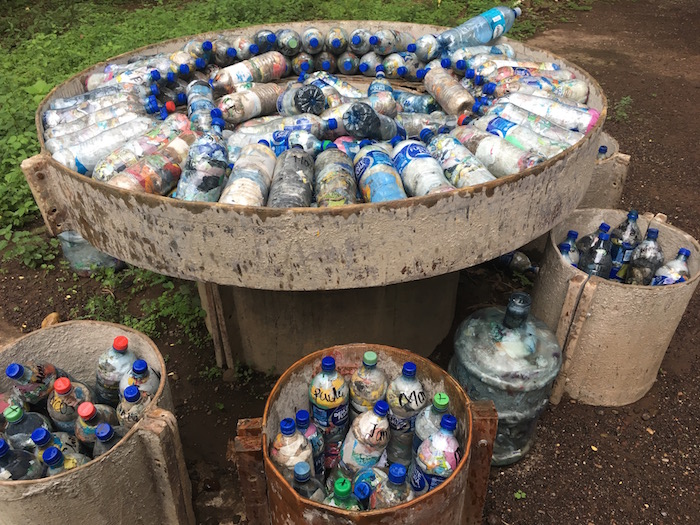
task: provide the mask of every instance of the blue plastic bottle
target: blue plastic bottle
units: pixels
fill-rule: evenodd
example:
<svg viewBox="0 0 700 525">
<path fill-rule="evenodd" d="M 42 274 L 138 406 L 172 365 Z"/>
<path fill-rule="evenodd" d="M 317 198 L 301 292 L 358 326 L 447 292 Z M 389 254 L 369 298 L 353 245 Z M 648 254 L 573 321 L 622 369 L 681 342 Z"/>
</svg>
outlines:
<svg viewBox="0 0 700 525">
<path fill-rule="evenodd" d="M 471 19 L 456 27 L 441 33 L 437 38 L 439 44 L 442 49 L 451 51 L 457 48 L 465 46 L 473 46 L 486 44 L 492 40 L 501 36 L 511 28 L 515 20 L 522 13 L 520 8 L 513 9 L 501 6 L 493 8 Z"/>
</svg>

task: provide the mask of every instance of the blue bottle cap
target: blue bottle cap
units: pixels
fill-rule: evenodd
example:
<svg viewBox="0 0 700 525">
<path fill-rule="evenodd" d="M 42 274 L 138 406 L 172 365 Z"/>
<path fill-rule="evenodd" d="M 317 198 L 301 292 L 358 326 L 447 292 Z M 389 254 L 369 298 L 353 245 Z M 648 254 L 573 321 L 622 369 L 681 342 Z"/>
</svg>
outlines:
<svg viewBox="0 0 700 525">
<path fill-rule="evenodd" d="M 424 78 L 427 72 L 427 70 L 422 68 L 416 71 L 416 78 L 420 80 Z"/>
<path fill-rule="evenodd" d="M 109 441 L 114 435 L 114 431 L 111 425 L 107 423 L 101 423 L 96 427 L 95 434 L 96 438 L 101 441 Z"/>
<path fill-rule="evenodd" d="M 306 77 L 306 75 L 305 73 L 300 73 L 297 79 L 297 82 L 302 83 L 303 83 Z"/>
<path fill-rule="evenodd" d="M 250 46 L 250 50 L 251 54 L 255 55 L 256 54 L 259 52 L 259 47 L 257 44 L 253 44 Z"/>
<path fill-rule="evenodd" d="M 0 457 L 3 457 L 10 449 L 9 445 L 5 439 L 0 439 Z"/>
<path fill-rule="evenodd" d="M 371 494 L 371 488 L 368 483 L 362 481 L 355 484 L 353 491 L 354 495 L 358 500 L 363 501 L 367 500 Z"/>
<path fill-rule="evenodd" d="M 336 363 L 334 358 L 330 356 L 327 356 L 322 359 L 322 370 L 325 371 L 334 371 L 336 368 Z"/>
<path fill-rule="evenodd" d="M 209 79 L 208 83 L 209 85 L 212 89 L 213 91 L 214 87 L 214 81 L 213 79 Z"/>
<path fill-rule="evenodd" d="M 234 168 L 234 163 L 229 163 L 228 165 L 228 169 L 231 170 Z"/>
<path fill-rule="evenodd" d="M 372 144 L 372 141 L 368 139 L 362 139 L 359 144 L 361 148 Z"/>
<path fill-rule="evenodd" d="M 451 65 L 451 60 L 448 58 L 445 58 L 441 59 L 440 63 L 443 68 L 449 68 Z"/>
<path fill-rule="evenodd" d="M 258 144 L 264 145 L 265 146 L 270 147 L 270 143 L 266 140 L 264 139 L 262 139 L 258 141 Z"/>
<path fill-rule="evenodd" d="M 186 64 L 181 64 L 179 67 L 179 71 L 181 76 L 189 76 L 190 72 L 190 69 L 188 65 Z"/>
<path fill-rule="evenodd" d="M 49 443 L 51 439 L 51 434 L 45 427 L 40 427 L 36 429 L 31 433 L 31 440 L 38 446 L 43 446 Z"/>
<path fill-rule="evenodd" d="M 196 59 L 195 60 L 195 68 L 199 70 L 201 70 L 205 68 L 207 64 L 205 59 L 203 58 L 198 58 Z"/>
<path fill-rule="evenodd" d="M 628 219 L 633 220 L 639 219 L 638 218 L 638 212 L 635 210 L 630 210 L 627 215 Z"/>
<path fill-rule="evenodd" d="M 155 70 L 151 70 L 149 75 L 152 81 L 156 82 L 162 78 L 158 70 L 154 69 Z"/>
<path fill-rule="evenodd" d="M 42 455 L 42 459 L 47 465 L 52 466 L 60 464 L 63 459 L 63 455 L 60 450 L 56 447 L 52 446 L 45 450 Z"/>
<path fill-rule="evenodd" d="M 561 243 L 559 246 L 560 251 L 567 253 L 571 250 L 571 245 L 568 243 Z"/>
<path fill-rule="evenodd" d="M 578 232 L 575 230 L 569 230 L 567 234 L 567 237 L 570 237 L 574 239 L 575 241 L 578 237 Z"/>
<path fill-rule="evenodd" d="M 159 109 L 158 114 L 158 119 L 163 120 L 164 120 L 168 117 L 169 113 L 166 107 L 164 106 L 163 106 Z"/>
<path fill-rule="evenodd" d="M 450 431 L 455 431 L 457 424 L 457 420 L 454 416 L 450 414 L 442 415 L 440 426 L 444 429 Z"/>
<path fill-rule="evenodd" d="M 491 101 L 489 97 L 485 96 L 481 96 L 480 98 L 479 96 L 479 100 L 482 104 L 487 106 L 491 104 Z"/>
<path fill-rule="evenodd" d="M 606 154 L 608 150 L 607 146 L 603 145 L 602 144 L 599 148 L 598 153 L 601 154 Z"/>
<path fill-rule="evenodd" d="M 178 106 L 186 105 L 187 101 L 187 97 L 186 94 L 181 92 L 176 94 L 176 99 L 175 101 Z"/>
<path fill-rule="evenodd" d="M 467 65 L 465 60 L 464 60 L 461 59 L 456 61 L 455 66 L 458 70 L 466 70 L 466 67 Z"/>
<path fill-rule="evenodd" d="M 497 86 L 495 83 L 489 82 L 483 88 L 483 93 L 489 95 L 493 94 L 494 93 Z"/>
<path fill-rule="evenodd" d="M 654 240 L 652 239 L 657 239 L 659 233 L 658 229 L 652 228 L 648 228 L 646 236 L 649 239 Z"/>
<path fill-rule="evenodd" d="M 212 126 L 218 127 L 218 128 L 222 130 L 226 127 L 226 123 L 224 119 L 218 118 L 213 118 L 212 121 Z"/>
<path fill-rule="evenodd" d="M 159 96 L 161 92 L 160 91 L 157 84 L 153 83 L 155 84 L 151 84 L 149 89 L 150 89 L 151 94 L 155 96 Z"/>
<path fill-rule="evenodd" d="M 331 66 L 331 65 L 330 61 L 326 60 L 324 60 L 321 65 L 323 70 L 325 71 L 329 71 Z"/>
<path fill-rule="evenodd" d="M 359 35 L 354 35 L 351 40 L 352 44 L 354 45 L 358 45 L 361 43 L 361 39 Z"/>
<path fill-rule="evenodd" d="M 375 414 L 381 417 L 382 417 L 386 416 L 389 410 L 389 406 L 387 402 L 384 400 L 380 400 L 375 403 L 375 404 L 373 408 Z"/>
<path fill-rule="evenodd" d="M 133 403 L 139 400 L 141 396 L 141 393 L 137 386 L 132 385 L 125 388 L 123 395 L 125 400 L 131 403 Z"/>
<path fill-rule="evenodd" d="M 212 51 L 213 47 L 212 42 L 208 40 L 205 40 L 202 44 L 202 49 L 206 52 Z"/>
<path fill-rule="evenodd" d="M 326 121 L 330 130 L 334 130 L 337 129 L 338 126 L 337 121 L 335 118 L 330 118 Z"/>
<path fill-rule="evenodd" d="M 610 236 L 608 233 L 607 233 L 604 232 L 599 234 L 599 239 L 604 240 L 602 241 L 609 240 Z"/>
<path fill-rule="evenodd" d="M 485 80 L 485 78 L 481 75 L 475 75 L 474 78 L 474 84 L 478 86 L 484 84 Z"/>
<path fill-rule="evenodd" d="M 633 245 L 627 242 L 623 242 L 622 245 L 623 249 L 626 250 L 631 250 L 635 247 Z"/>
<path fill-rule="evenodd" d="M 171 71 L 166 74 L 166 80 L 168 84 L 171 84 L 176 82 L 176 76 L 174 72 Z"/>
<path fill-rule="evenodd" d="M 406 75 L 408 72 L 408 71 L 407 67 L 403 66 L 401 66 L 397 68 L 397 74 L 402 77 Z"/>
<path fill-rule="evenodd" d="M 144 106 L 147 113 L 151 114 L 155 113 L 159 111 L 159 108 L 158 103 L 155 97 L 156 96 L 151 95 L 147 100 Z"/>
<path fill-rule="evenodd" d="M 331 43 L 332 47 L 336 48 L 340 48 L 341 44 L 341 43 L 340 39 L 336 38 L 334 39 L 333 39 Z"/>
<path fill-rule="evenodd" d="M 146 361 L 141 359 L 134 361 L 132 368 L 133 373 L 140 375 L 144 374 L 147 370 L 148 369 L 148 365 Z"/>
<path fill-rule="evenodd" d="M 395 135 L 390 141 L 390 143 L 393 147 L 394 146 L 403 140 L 402 139 L 399 135 Z"/>
<path fill-rule="evenodd" d="M 343 64 L 343 68 L 347 71 L 353 70 L 352 69 L 353 65 L 352 61 L 348 59 L 349 60 L 344 61 Z"/>
<path fill-rule="evenodd" d="M 294 420 L 291 418 L 284 418 L 280 423 L 280 429 L 282 434 L 287 435 L 291 435 L 295 433 L 296 428 Z"/>
<path fill-rule="evenodd" d="M 315 48 L 319 46 L 319 41 L 317 38 L 313 37 L 309 40 L 309 45 L 311 48 Z"/>
<path fill-rule="evenodd" d="M 210 111 L 210 116 L 213 118 L 223 118 L 223 114 L 222 112 L 219 108 L 215 108 Z"/>
<path fill-rule="evenodd" d="M 311 65 L 307 62 L 305 62 L 301 64 L 300 68 L 303 72 L 307 72 L 309 70 L 310 66 Z"/>
<path fill-rule="evenodd" d="M 410 362 L 405 362 L 402 369 L 402 374 L 406 377 L 415 377 L 417 368 L 415 364 L 414 363 L 409 361 Z"/>
<path fill-rule="evenodd" d="M 421 140 L 425 143 L 428 143 L 435 135 L 432 130 L 428 128 L 425 128 L 420 131 L 419 136 Z"/>
<path fill-rule="evenodd" d="M 445 126 L 443 126 L 439 128 L 438 127 L 437 134 L 446 134 L 450 132 L 450 128 Z"/>
<path fill-rule="evenodd" d="M 472 113 L 477 114 L 479 113 L 480 109 L 483 105 L 480 101 L 476 101 L 474 105 L 472 106 L 471 111 Z"/>
<path fill-rule="evenodd" d="M 379 40 L 377 36 L 373 35 L 369 37 L 369 43 L 374 46 L 375 45 L 379 42 Z"/>
<path fill-rule="evenodd" d="M 310 421 L 310 413 L 306 410 L 302 409 L 297 411 L 296 416 L 296 426 L 300 429 L 305 429 L 309 427 Z"/>
<path fill-rule="evenodd" d="M 266 39 L 268 43 L 272 44 L 276 42 L 277 38 L 275 34 L 273 33 L 271 33 L 267 35 Z"/>
<path fill-rule="evenodd" d="M 465 71 L 465 77 L 469 79 L 474 78 L 475 76 L 475 70 L 472 68 L 467 68 Z"/>
<path fill-rule="evenodd" d="M 415 43 L 412 43 L 407 45 L 407 51 L 411 53 L 413 53 L 415 52 L 417 48 Z"/>
<path fill-rule="evenodd" d="M 231 58 L 235 58 L 237 56 L 237 52 L 235 48 L 231 47 L 228 47 L 226 51 L 226 55 Z"/>
<path fill-rule="evenodd" d="M 333 149 L 338 149 L 338 147 L 335 143 L 328 141 L 324 141 L 322 144 L 322 150 Z M 330 142 L 327 144 L 325 144 L 325 142 Z"/>
<path fill-rule="evenodd" d="M 599 226 L 599 229 L 604 232 L 608 232 L 610 229 L 610 225 L 604 222 Z"/>
<path fill-rule="evenodd" d="M 678 252 L 678 255 L 683 255 L 681 256 L 689 257 L 691 254 L 690 250 L 686 248 L 680 248 Z"/>
<path fill-rule="evenodd" d="M 369 65 L 366 63 L 361 63 L 359 66 L 359 71 L 363 73 L 364 73 L 369 69 Z"/>
<path fill-rule="evenodd" d="M 390 465 L 388 477 L 391 482 L 397 484 L 402 484 L 405 482 L 406 474 L 406 467 L 399 463 L 395 463 Z"/>
<path fill-rule="evenodd" d="M 297 462 L 294 467 L 294 476 L 295 480 L 302 483 L 308 481 L 310 478 L 310 466 L 305 462 Z"/>
<path fill-rule="evenodd" d="M 15 380 L 21 378 L 24 374 L 24 367 L 17 363 L 12 363 L 6 367 L 6 375 L 10 378 Z"/>
<path fill-rule="evenodd" d="M 303 151 L 303 146 L 300 144 L 294 144 L 291 149 L 302 149 Z"/>
</svg>

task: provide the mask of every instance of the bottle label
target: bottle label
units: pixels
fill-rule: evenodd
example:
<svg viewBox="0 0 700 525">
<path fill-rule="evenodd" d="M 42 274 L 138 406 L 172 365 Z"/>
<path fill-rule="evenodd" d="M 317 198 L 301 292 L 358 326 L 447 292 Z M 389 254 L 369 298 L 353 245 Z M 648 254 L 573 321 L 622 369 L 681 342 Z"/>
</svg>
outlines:
<svg viewBox="0 0 700 525">
<path fill-rule="evenodd" d="M 343 428 L 348 421 L 349 413 L 348 404 L 347 402 L 337 407 L 327 409 L 316 405 L 317 404 L 312 404 L 313 419 L 317 426 L 322 427 L 324 433 L 327 433 L 335 427 Z"/>
<path fill-rule="evenodd" d="M 496 39 L 504 33 L 506 29 L 506 23 L 505 19 L 503 15 L 498 8 L 493 8 L 480 15 L 488 22 L 492 32 L 492 39 Z"/>
<path fill-rule="evenodd" d="M 423 158 L 432 158 L 427 148 L 423 145 L 415 143 L 410 143 L 402 148 L 393 158 L 394 163 L 399 173 L 403 173 L 406 168 L 413 160 Z"/>
<path fill-rule="evenodd" d="M 651 282 L 651 286 L 660 286 L 673 284 L 685 282 L 685 278 L 682 276 L 679 277 L 676 273 L 676 275 L 655 275 Z"/>
<path fill-rule="evenodd" d="M 516 124 L 512 122 L 501 117 L 496 117 L 491 120 L 487 126 L 486 131 L 497 136 L 504 138 L 506 137 L 510 129 L 514 127 Z"/>
<path fill-rule="evenodd" d="M 393 166 L 391 158 L 386 152 L 377 150 L 367 152 L 361 157 L 355 165 L 355 174 L 358 181 L 361 179 L 366 170 L 375 165 L 384 165 Z"/>
<path fill-rule="evenodd" d="M 400 433 L 407 434 L 415 431 L 415 423 L 418 413 L 408 418 L 404 418 L 397 416 L 390 411 L 387 415 L 392 433 Z"/>
<path fill-rule="evenodd" d="M 422 494 L 435 488 L 445 481 L 446 478 L 440 476 L 424 473 L 417 465 L 413 464 L 410 479 L 410 483 L 412 488 L 416 494 Z"/>
<path fill-rule="evenodd" d="M 413 436 L 412 451 L 413 449 L 414 455 L 418 450 L 418 449 L 422 443 L 423 439 L 419 437 L 417 431 Z"/>
</svg>

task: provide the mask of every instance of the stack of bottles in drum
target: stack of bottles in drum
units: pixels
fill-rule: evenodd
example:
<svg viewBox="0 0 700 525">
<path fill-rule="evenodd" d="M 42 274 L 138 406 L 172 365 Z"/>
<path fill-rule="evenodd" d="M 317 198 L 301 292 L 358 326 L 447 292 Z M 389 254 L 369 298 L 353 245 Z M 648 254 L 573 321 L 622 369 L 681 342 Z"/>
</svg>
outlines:
<svg viewBox="0 0 700 525">
<path fill-rule="evenodd" d="M 367 351 L 353 373 L 346 377 L 338 372 L 334 358 L 330 356 L 322 358 L 320 370 L 311 380 L 308 391 L 310 411 L 299 409 L 295 419 L 289 417 L 281 421 L 280 430 L 270 446 L 270 455 L 280 472 L 300 495 L 309 499 L 348 510 L 373 510 L 393 507 L 435 488 L 455 470 L 462 455 L 455 433 L 457 418 L 449 413 L 450 399 L 444 392 L 436 392 L 429 404 L 420 374 L 415 363 L 406 362 L 396 377 L 389 377 L 386 372 L 396 365 L 381 362 L 381 358 L 374 351 Z"/>
<path fill-rule="evenodd" d="M 112 449 L 142 417 L 160 385 L 160 375 L 130 349 L 126 336 L 117 336 L 111 347 L 98 358 L 94 386 L 76 380 L 64 371 L 48 363 L 13 363 L 7 366 L 5 374 L 13 383 L 12 391 L 3 397 L 9 404 L 2 414 L 7 425 L 0 439 L 0 480 L 26 480 L 55 475 L 82 465 Z"/>
<path fill-rule="evenodd" d="M 350 28 L 261 30 L 252 35 L 218 36 L 209 40 L 191 40 L 173 53 L 136 56 L 128 64 L 108 64 L 104 70 L 86 77 L 87 93 L 54 101 L 44 115 L 45 147 L 59 162 L 85 175 L 125 190 L 166 195 L 183 200 L 270 207 L 323 207 L 396 200 L 471 187 L 523 171 L 556 156 L 582 139 L 595 126 L 600 113 L 587 105 L 589 85 L 560 63 L 536 61 L 516 54 L 511 45 L 493 41 L 509 30 L 521 12 L 518 8 L 496 7 L 440 34 L 416 35 L 387 28 Z M 425 94 L 393 88 L 392 78 L 423 84 Z M 352 74 L 372 79 L 366 91 L 352 84 Z M 297 77 L 283 86 L 280 79 Z"/>
<path fill-rule="evenodd" d="M 560 253 L 567 262 L 589 274 L 627 284 L 659 286 L 685 282 L 690 278 L 687 261 L 691 254 L 688 248 L 682 247 L 678 250 L 676 258 L 664 263 L 665 259 L 663 251 L 658 241 L 659 229 L 649 227 L 643 237 L 638 221 L 638 211 L 631 210 L 624 221 L 611 231 L 609 224 L 603 222 L 597 230 L 577 240 L 578 232 L 574 230 L 569 231 L 566 238 L 559 245 Z"/>
</svg>

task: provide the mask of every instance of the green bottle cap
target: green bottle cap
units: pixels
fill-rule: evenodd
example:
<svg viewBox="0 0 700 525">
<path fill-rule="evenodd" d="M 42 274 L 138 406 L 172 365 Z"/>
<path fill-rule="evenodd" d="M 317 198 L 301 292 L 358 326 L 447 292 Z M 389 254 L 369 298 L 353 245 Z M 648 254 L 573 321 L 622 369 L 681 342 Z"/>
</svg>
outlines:
<svg viewBox="0 0 700 525">
<path fill-rule="evenodd" d="M 5 417 L 6 421 L 10 423 L 14 423 L 22 419 L 24 412 L 21 406 L 13 405 L 8 407 L 4 410 L 3 415 Z"/>
<path fill-rule="evenodd" d="M 352 486 L 350 481 L 346 478 L 340 477 L 335 481 L 334 488 L 334 492 L 335 496 L 342 498 L 348 497 L 351 491 Z"/>
<path fill-rule="evenodd" d="M 440 392 L 434 395 L 433 402 L 433 406 L 438 412 L 442 412 L 447 410 L 449 403 L 449 397 L 446 393 Z"/>
<path fill-rule="evenodd" d="M 372 351 L 368 351 L 364 353 L 363 358 L 363 363 L 368 366 L 375 366 L 377 363 L 378 357 L 376 353 Z"/>
</svg>

